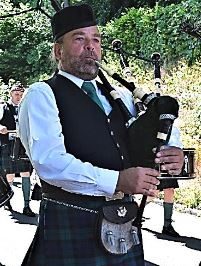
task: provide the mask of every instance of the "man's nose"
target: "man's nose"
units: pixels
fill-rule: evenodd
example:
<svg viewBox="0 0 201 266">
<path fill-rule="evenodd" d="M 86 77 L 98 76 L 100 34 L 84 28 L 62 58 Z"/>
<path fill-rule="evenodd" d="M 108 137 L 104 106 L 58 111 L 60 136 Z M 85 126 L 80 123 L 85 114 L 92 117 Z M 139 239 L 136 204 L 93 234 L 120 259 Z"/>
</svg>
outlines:
<svg viewBox="0 0 201 266">
<path fill-rule="evenodd" d="M 93 41 L 88 40 L 86 43 L 85 48 L 88 50 L 93 51 L 94 50 L 94 46 L 92 42 Z"/>
</svg>

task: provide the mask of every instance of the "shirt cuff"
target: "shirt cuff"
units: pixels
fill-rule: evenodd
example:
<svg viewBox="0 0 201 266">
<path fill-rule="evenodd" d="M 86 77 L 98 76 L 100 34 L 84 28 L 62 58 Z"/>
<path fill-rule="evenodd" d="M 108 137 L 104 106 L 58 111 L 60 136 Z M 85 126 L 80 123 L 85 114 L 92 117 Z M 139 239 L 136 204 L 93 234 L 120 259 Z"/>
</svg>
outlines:
<svg viewBox="0 0 201 266">
<path fill-rule="evenodd" d="M 106 195 L 104 196 L 111 197 L 115 192 L 117 183 L 119 175 L 119 171 L 110 170 L 104 169 L 100 169 L 99 167 L 97 175 L 97 182 L 98 190 L 104 193 Z"/>
</svg>

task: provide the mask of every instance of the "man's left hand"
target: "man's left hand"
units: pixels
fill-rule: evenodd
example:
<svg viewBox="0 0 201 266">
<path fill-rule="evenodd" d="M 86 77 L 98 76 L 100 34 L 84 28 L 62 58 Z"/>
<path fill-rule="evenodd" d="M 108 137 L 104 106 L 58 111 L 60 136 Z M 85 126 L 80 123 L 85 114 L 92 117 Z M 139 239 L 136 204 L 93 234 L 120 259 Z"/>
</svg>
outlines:
<svg viewBox="0 0 201 266">
<path fill-rule="evenodd" d="M 160 163 L 161 165 L 161 170 L 165 170 L 166 171 L 171 175 L 179 175 L 181 172 L 184 161 L 184 154 L 182 149 L 177 147 L 167 146 L 162 146 L 159 152 L 156 154 L 155 163 Z"/>
</svg>

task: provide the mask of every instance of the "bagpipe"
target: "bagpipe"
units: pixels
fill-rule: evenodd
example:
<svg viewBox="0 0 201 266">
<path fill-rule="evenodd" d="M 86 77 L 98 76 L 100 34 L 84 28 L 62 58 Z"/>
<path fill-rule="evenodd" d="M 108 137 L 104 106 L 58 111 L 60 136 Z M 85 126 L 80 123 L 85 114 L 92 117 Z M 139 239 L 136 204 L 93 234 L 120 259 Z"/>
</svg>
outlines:
<svg viewBox="0 0 201 266">
<path fill-rule="evenodd" d="M 142 89 L 135 86 L 134 82 L 130 82 L 123 78 L 117 73 L 116 73 L 102 65 L 100 62 L 96 61 L 97 66 L 99 67 L 99 71 L 98 75 L 100 79 L 118 105 L 121 110 L 125 120 L 125 126 L 127 127 L 129 140 L 129 153 L 132 167 L 136 167 L 139 166 L 153 168 L 159 170 L 160 174 L 159 179 L 189 179 L 194 178 L 194 149 L 184 149 L 184 154 L 185 158 L 183 167 L 180 175 L 171 175 L 166 171 L 161 171 L 161 165 L 154 162 L 155 158 L 155 153 L 158 152 L 163 145 L 167 145 L 171 135 L 173 123 L 178 116 L 179 110 L 179 104 L 175 98 L 168 96 L 163 96 L 159 93 L 161 84 L 160 81 L 161 76 L 160 71 L 160 53 L 153 53 L 151 60 L 154 66 L 155 87 L 156 85 L 157 91 L 148 93 Z M 110 84 L 103 73 L 103 71 L 117 81 L 123 86 L 132 92 L 133 97 L 137 113 L 136 118 L 132 115 L 124 103 L 119 94 Z M 129 68 L 128 63 L 121 49 L 121 44 L 119 40 L 115 40 L 113 43 L 114 49 L 120 56 L 120 64 L 124 71 L 125 75 L 129 78 L 131 77 L 132 73 Z M 135 222 L 137 224 L 141 223 L 141 219 L 146 202 L 147 196 L 143 195 L 139 210 L 138 216 Z"/>
<path fill-rule="evenodd" d="M 155 157 L 154 148 L 156 148 L 156 152 L 160 150 L 161 146 L 167 145 L 172 131 L 172 127 L 175 120 L 178 116 L 179 110 L 179 105 L 176 99 L 170 96 L 165 95 L 161 95 L 161 82 L 160 59 L 160 53 L 152 53 L 151 60 L 147 59 L 146 60 L 154 65 L 154 79 L 156 90 L 156 92 L 147 93 L 142 89 L 135 86 L 134 82 L 130 82 L 123 78 L 117 73 L 106 67 L 98 61 L 95 62 L 99 67 L 99 77 L 102 82 L 109 91 L 111 95 L 118 104 L 124 116 L 126 128 L 128 128 L 130 156 L 132 166 L 136 167 L 137 166 L 155 168 L 160 170 L 160 165 L 155 165 L 154 161 Z M 194 178 L 194 149 L 183 149 L 185 158 L 183 168 L 180 175 L 174 176 L 161 171 L 161 176 L 158 178 L 164 178 L 187 179 Z M 136 117 L 133 116 L 123 102 L 117 91 L 110 84 L 104 75 L 103 71 L 130 91 L 132 92 L 135 106 L 137 113 Z M 121 47 L 122 44 L 120 40 L 114 40 L 112 43 L 114 51 L 118 53 L 120 57 L 120 64 L 124 74 L 129 80 L 132 75 L 128 62 Z M 138 58 L 143 59 L 143 56 Z"/>
</svg>

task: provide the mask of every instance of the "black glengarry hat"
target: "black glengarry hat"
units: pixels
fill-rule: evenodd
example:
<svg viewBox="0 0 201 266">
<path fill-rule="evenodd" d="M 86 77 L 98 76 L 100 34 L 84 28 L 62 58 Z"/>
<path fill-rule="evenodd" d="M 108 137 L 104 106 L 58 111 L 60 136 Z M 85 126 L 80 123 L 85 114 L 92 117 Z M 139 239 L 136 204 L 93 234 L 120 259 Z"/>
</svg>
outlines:
<svg viewBox="0 0 201 266">
<path fill-rule="evenodd" d="M 21 84 L 15 84 L 11 87 L 10 92 L 17 91 L 25 92 L 23 91 L 25 91 L 25 87 Z"/>
<path fill-rule="evenodd" d="M 86 4 L 81 4 L 83 5 L 79 5 L 66 7 L 57 12 L 53 17 L 51 22 L 53 34 L 54 41 L 55 41 L 60 37 L 66 33 L 79 28 L 87 27 L 97 25 L 97 23 L 94 17 L 93 11 L 91 7 L 90 6 Z"/>
</svg>

